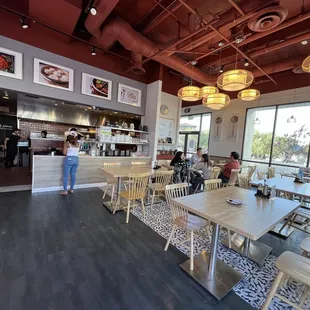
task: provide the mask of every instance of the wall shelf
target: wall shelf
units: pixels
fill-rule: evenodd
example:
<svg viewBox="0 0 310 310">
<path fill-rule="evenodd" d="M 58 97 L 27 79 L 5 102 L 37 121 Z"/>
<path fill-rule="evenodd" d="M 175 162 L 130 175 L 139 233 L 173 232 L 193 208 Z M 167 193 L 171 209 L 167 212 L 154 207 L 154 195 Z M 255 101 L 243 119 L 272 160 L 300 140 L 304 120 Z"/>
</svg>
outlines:
<svg viewBox="0 0 310 310">
<path fill-rule="evenodd" d="M 101 142 L 99 143 L 112 144 L 116 144 L 131 145 L 147 145 L 150 143 L 146 143 L 138 142 L 137 143 L 131 142 L 115 142 L 107 141 L 105 142 Z"/>
<path fill-rule="evenodd" d="M 107 127 L 113 129 L 111 130 L 116 130 L 130 132 L 140 133 L 145 134 L 149 134 L 149 132 L 142 131 L 138 130 L 127 129 L 123 128 L 106 126 Z"/>
</svg>

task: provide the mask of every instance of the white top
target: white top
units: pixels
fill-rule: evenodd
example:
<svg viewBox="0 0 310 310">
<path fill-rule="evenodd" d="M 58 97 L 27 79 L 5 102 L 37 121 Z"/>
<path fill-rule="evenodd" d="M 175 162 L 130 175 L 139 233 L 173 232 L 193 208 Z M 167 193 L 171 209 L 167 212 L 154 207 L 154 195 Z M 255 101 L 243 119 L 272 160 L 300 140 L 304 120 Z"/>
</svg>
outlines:
<svg viewBox="0 0 310 310">
<path fill-rule="evenodd" d="M 200 161 L 200 157 L 196 154 L 193 154 L 190 161 L 192 161 L 190 162 L 194 165 Z"/>
<path fill-rule="evenodd" d="M 70 146 L 72 145 L 68 142 L 69 146 L 67 149 L 67 153 L 66 156 L 78 156 L 79 151 L 79 147 Z"/>
<path fill-rule="evenodd" d="M 266 199 L 254 196 L 255 192 L 232 186 L 179 198 L 172 200 L 194 214 L 218 224 L 253 240 L 256 240 L 262 236 L 274 227 L 292 212 L 301 206 L 299 202 L 278 198 L 274 200 Z M 228 198 L 243 200 L 243 205 L 239 207 L 230 205 L 227 201 Z"/>
<path fill-rule="evenodd" d="M 211 171 L 212 171 L 212 165 L 208 166 L 208 164 L 203 162 L 198 162 L 200 163 L 195 164 L 193 168 L 197 170 L 202 170 L 203 174 L 203 178 L 205 179 L 209 179 Z"/>
</svg>

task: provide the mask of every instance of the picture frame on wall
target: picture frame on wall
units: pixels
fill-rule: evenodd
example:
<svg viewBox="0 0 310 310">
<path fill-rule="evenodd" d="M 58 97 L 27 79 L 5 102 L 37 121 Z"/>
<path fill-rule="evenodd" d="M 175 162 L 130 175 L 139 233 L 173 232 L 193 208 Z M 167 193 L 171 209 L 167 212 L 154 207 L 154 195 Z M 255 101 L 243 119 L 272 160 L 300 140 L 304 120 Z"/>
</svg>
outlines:
<svg viewBox="0 0 310 310">
<path fill-rule="evenodd" d="M 214 118 L 213 125 L 213 141 L 221 141 L 222 137 L 223 123 L 223 115 L 221 114 L 215 114 L 213 120 Z"/>
<path fill-rule="evenodd" d="M 96 97 L 102 99 L 111 100 L 112 92 L 112 81 L 109 80 L 104 78 L 88 74 L 83 72 L 82 75 L 82 87 L 81 92 L 82 94 L 91 96 Z"/>
<path fill-rule="evenodd" d="M 134 106 L 139 107 L 141 106 L 141 90 L 122 84 L 118 84 L 118 98 L 117 100 L 118 102 Z"/>
<path fill-rule="evenodd" d="M 46 86 L 60 89 L 70 91 L 74 91 L 74 69 L 69 68 L 40 59 L 34 58 L 34 75 L 33 79 L 34 83 Z"/>
<path fill-rule="evenodd" d="M 229 120 L 229 128 L 227 140 L 231 142 L 237 142 L 238 140 L 238 135 L 240 119 L 240 115 L 238 114 L 234 114 L 236 115 L 232 115 Z"/>
<path fill-rule="evenodd" d="M 10 50 L 0 46 L 0 76 L 3 76 L 18 79 L 23 79 L 23 54 L 12 50 Z"/>
</svg>

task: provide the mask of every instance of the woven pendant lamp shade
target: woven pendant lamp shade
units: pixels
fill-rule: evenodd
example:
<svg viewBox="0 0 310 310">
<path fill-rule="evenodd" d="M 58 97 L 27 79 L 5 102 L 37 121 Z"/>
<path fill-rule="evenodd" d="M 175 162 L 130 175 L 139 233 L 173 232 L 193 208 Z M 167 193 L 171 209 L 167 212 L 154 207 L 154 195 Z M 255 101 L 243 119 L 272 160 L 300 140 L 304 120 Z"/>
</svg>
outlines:
<svg viewBox="0 0 310 310">
<path fill-rule="evenodd" d="M 302 66 L 303 71 L 308 72 L 309 74 L 310 70 L 310 56 L 309 56 L 303 61 Z"/>
<path fill-rule="evenodd" d="M 253 82 L 254 78 L 252 73 L 246 70 L 240 69 L 235 69 L 237 70 L 232 70 L 225 72 L 221 75 L 219 77 L 217 81 L 217 84 L 219 88 L 224 90 L 227 91 L 239 91 L 250 86 Z"/>
<path fill-rule="evenodd" d="M 178 97 L 185 101 L 196 101 L 201 99 L 202 98 L 200 88 L 195 86 L 185 86 L 178 91 Z"/>
<path fill-rule="evenodd" d="M 204 98 L 211 94 L 214 94 L 219 92 L 218 88 L 214 86 L 205 86 L 201 88 L 201 96 Z"/>
<path fill-rule="evenodd" d="M 247 89 L 243 90 L 238 93 L 238 97 L 240 100 L 247 101 L 252 101 L 258 99 L 260 96 L 260 92 L 258 90 L 254 89 Z"/>
<path fill-rule="evenodd" d="M 215 93 L 217 94 L 213 94 L 207 95 L 209 96 L 205 98 L 204 97 L 202 102 L 204 106 L 214 110 L 219 110 L 227 106 L 230 102 L 230 98 L 228 95 L 221 93 Z"/>
</svg>

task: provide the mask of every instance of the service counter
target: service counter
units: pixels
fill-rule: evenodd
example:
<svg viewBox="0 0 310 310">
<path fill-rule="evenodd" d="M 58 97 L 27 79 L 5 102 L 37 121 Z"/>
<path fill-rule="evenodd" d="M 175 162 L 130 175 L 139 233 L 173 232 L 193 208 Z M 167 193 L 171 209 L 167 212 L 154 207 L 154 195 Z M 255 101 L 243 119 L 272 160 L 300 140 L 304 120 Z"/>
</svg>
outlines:
<svg viewBox="0 0 310 310">
<path fill-rule="evenodd" d="M 60 190 L 62 189 L 62 181 L 64 156 L 33 155 L 32 178 L 32 193 L 40 192 Z M 104 162 L 120 162 L 122 166 L 130 166 L 132 162 L 145 162 L 149 165 L 151 165 L 151 157 L 92 157 L 88 155 L 83 155 L 79 157 L 79 167 L 77 173 L 76 184 L 76 188 L 100 187 L 104 185 L 105 180 L 99 168 L 103 167 Z"/>
</svg>

